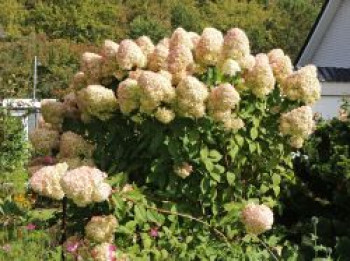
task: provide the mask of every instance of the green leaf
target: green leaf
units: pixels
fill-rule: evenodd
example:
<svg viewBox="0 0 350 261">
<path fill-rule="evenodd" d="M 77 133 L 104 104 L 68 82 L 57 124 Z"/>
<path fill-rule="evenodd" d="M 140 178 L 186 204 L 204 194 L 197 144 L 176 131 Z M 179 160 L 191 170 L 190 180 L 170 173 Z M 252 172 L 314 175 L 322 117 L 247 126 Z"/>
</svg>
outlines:
<svg viewBox="0 0 350 261">
<path fill-rule="evenodd" d="M 244 143 L 244 139 L 241 135 L 237 134 L 236 136 L 235 134 L 235 139 L 237 143 L 240 147 L 242 147 Z"/>
<path fill-rule="evenodd" d="M 227 180 L 230 186 L 231 184 L 231 186 L 234 185 L 235 181 L 236 178 L 235 173 L 231 172 L 227 172 L 226 177 L 227 175 Z"/>
<path fill-rule="evenodd" d="M 255 140 L 258 136 L 258 132 L 257 128 L 253 127 L 252 129 L 251 127 L 250 133 L 250 137 L 253 139 L 251 140 Z"/>
<path fill-rule="evenodd" d="M 147 214 L 146 210 L 143 206 L 137 205 L 134 208 L 135 215 L 135 219 L 139 221 L 140 222 L 146 222 L 147 220 Z"/>
<path fill-rule="evenodd" d="M 210 150 L 209 153 L 209 157 L 211 158 L 213 162 L 217 162 L 221 160 L 223 156 L 216 150 Z"/>
</svg>

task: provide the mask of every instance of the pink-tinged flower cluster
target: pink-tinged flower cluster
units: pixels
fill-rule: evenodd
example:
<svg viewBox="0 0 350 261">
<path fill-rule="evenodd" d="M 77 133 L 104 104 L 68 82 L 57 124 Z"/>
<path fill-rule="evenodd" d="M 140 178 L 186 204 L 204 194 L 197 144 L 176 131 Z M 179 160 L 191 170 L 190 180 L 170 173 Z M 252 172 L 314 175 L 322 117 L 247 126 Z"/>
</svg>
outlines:
<svg viewBox="0 0 350 261">
<path fill-rule="evenodd" d="M 175 165 L 174 168 L 174 173 L 183 179 L 189 177 L 193 170 L 193 166 L 186 162 L 183 163 L 179 165 Z"/>
<path fill-rule="evenodd" d="M 146 66 L 147 62 L 147 58 L 142 51 L 142 49 L 133 41 L 129 39 L 126 39 L 121 42 L 120 43 L 117 56 L 118 63 L 121 68 L 125 70 L 130 70 L 134 68 L 142 68 Z"/>
<path fill-rule="evenodd" d="M 138 85 L 137 80 L 128 78 L 120 83 L 117 90 L 117 94 L 119 107 L 122 113 L 126 115 L 139 108 L 140 104 L 140 88 Z"/>
<path fill-rule="evenodd" d="M 60 183 L 64 192 L 68 198 L 72 199 L 74 203 L 80 207 L 84 207 L 91 203 L 96 202 L 101 202 L 107 200 L 111 192 L 111 186 L 105 182 L 105 178 L 108 177 L 106 173 L 102 172 L 96 168 L 85 166 L 84 166 L 71 170 L 65 173 L 61 179 Z"/>
<path fill-rule="evenodd" d="M 225 59 L 230 59 L 228 58 L 238 61 L 240 61 L 244 59 L 250 55 L 250 47 L 249 40 L 247 36 L 244 31 L 238 28 L 231 28 L 227 33 L 224 38 L 222 54 Z"/>
<path fill-rule="evenodd" d="M 208 101 L 208 105 L 209 115 L 217 122 L 222 124 L 226 130 L 237 130 L 243 127 L 244 125 L 243 121 L 237 117 L 233 111 L 238 104 L 240 100 L 240 96 L 239 94 L 232 85 L 228 83 L 223 83 L 211 90 Z"/>
<path fill-rule="evenodd" d="M 246 84 L 255 96 L 262 98 L 264 97 L 273 91 L 275 84 L 275 80 L 272 69 L 269 64 L 269 60 L 266 54 L 258 54 L 255 59 L 255 65 L 247 73 L 245 77 Z"/>
<path fill-rule="evenodd" d="M 272 49 L 268 54 L 269 62 L 272 69 L 277 82 L 280 83 L 288 76 L 293 73 L 293 66 L 290 57 L 284 54 L 283 50 L 279 49 Z"/>
<path fill-rule="evenodd" d="M 308 105 L 312 105 L 318 100 L 320 99 L 321 93 L 321 86 L 317 77 L 317 68 L 313 65 L 309 65 L 299 69 L 299 70 L 291 74 L 284 79 L 280 86 L 283 94 L 290 100 L 298 100 L 303 102 Z"/>
<path fill-rule="evenodd" d="M 94 84 L 98 83 L 102 74 L 103 57 L 100 55 L 94 53 L 86 52 L 82 55 L 80 67 L 81 70 L 84 74 L 88 83 L 90 84 Z"/>
<path fill-rule="evenodd" d="M 207 87 L 200 81 L 196 78 L 192 76 L 187 76 L 181 80 L 176 89 L 176 106 L 177 111 L 180 115 L 185 117 L 200 118 L 204 116 L 206 107 L 205 103 L 208 97 L 209 93 Z"/>
<path fill-rule="evenodd" d="M 270 208 L 264 205 L 249 204 L 243 208 L 241 215 L 242 221 L 244 224 L 247 232 L 253 234 L 258 235 L 265 232 L 266 231 L 271 229 L 274 221 L 273 213 Z"/>
<path fill-rule="evenodd" d="M 58 131 L 56 130 L 51 129 L 44 127 L 46 128 L 37 128 L 30 132 L 29 137 L 29 139 L 37 154 L 44 155 L 52 155 L 53 150 L 57 149 L 59 146 L 59 138 L 60 136 Z"/>
<path fill-rule="evenodd" d="M 77 90 L 79 90 L 87 86 L 87 78 L 84 72 L 80 71 L 73 76 L 73 78 L 71 84 L 72 89 Z"/>
<path fill-rule="evenodd" d="M 212 89 L 209 96 L 208 103 L 208 107 L 210 111 L 230 111 L 234 109 L 238 104 L 240 100 L 240 95 L 232 85 L 228 83 L 223 83 Z"/>
<path fill-rule="evenodd" d="M 160 43 L 158 43 L 153 52 L 149 55 L 148 66 L 149 69 L 153 71 L 157 71 L 167 69 L 167 61 L 169 53 L 169 48 L 167 45 Z"/>
<path fill-rule="evenodd" d="M 177 28 L 173 33 L 170 39 L 169 46 L 170 44 L 170 49 L 172 49 L 176 47 L 177 46 L 184 46 L 192 50 L 194 46 L 192 40 L 191 36 L 187 31 L 182 28 Z"/>
<path fill-rule="evenodd" d="M 101 55 L 103 58 L 101 76 L 107 76 L 115 74 L 119 68 L 118 67 L 117 59 L 117 55 L 119 48 L 119 44 L 116 43 L 110 40 L 105 40 L 103 46 L 102 45 Z"/>
<path fill-rule="evenodd" d="M 91 219 L 85 227 L 85 233 L 88 239 L 92 240 L 94 242 L 98 243 L 102 243 L 106 242 L 111 243 L 114 241 L 114 234 L 117 227 L 118 223 L 116 219 L 113 215 L 108 215 L 110 216 L 95 216 L 91 218 Z"/>
<path fill-rule="evenodd" d="M 155 48 L 154 44 L 148 36 L 141 36 L 136 40 L 136 44 L 139 46 L 143 53 L 145 57 L 149 57 L 150 54 L 152 54 Z"/>
<path fill-rule="evenodd" d="M 182 78 L 186 77 L 188 71 L 193 63 L 193 56 L 191 50 L 187 47 L 183 45 L 176 45 L 169 50 L 169 53 L 167 61 L 168 65 L 168 70 L 172 75 L 172 80 L 173 84 L 177 84 Z"/>
<path fill-rule="evenodd" d="M 115 245 L 108 243 L 104 243 L 97 245 L 92 249 L 91 254 L 94 261 L 125 261 L 129 260 L 126 255 L 119 255 L 121 254 L 117 253 L 117 249 Z"/>
<path fill-rule="evenodd" d="M 64 192 L 61 186 L 60 181 L 62 177 L 66 172 L 69 166 L 65 163 L 59 163 L 53 166 L 47 166 L 42 168 L 33 174 L 29 182 L 32 189 L 39 194 L 53 199 L 60 200 L 64 197 Z"/>
<path fill-rule="evenodd" d="M 77 103 L 79 108 L 83 115 L 89 116 L 93 116 L 103 121 L 107 120 L 112 117 L 113 113 L 117 110 L 118 106 L 117 100 L 113 91 L 108 89 L 101 85 L 90 85 L 85 88 L 81 90 L 77 94 Z"/>
<path fill-rule="evenodd" d="M 174 100 L 175 96 L 175 89 L 173 88 L 169 79 L 161 74 L 150 71 L 144 71 L 141 75 L 138 80 L 138 86 L 140 86 L 140 91 L 142 99 L 140 101 L 140 111 L 147 114 L 151 114 L 162 104 L 170 104 Z"/>
<path fill-rule="evenodd" d="M 314 131 L 315 123 L 313 119 L 313 115 L 311 107 L 307 106 L 303 106 L 281 115 L 279 128 L 282 135 L 291 137 L 290 144 L 291 142 L 292 147 L 298 148 L 302 147 L 304 140 Z"/>
<path fill-rule="evenodd" d="M 43 100 L 41 103 L 41 112 L 45 122 L 50 123 L 50 124 L 58 129 L 60 128 L 64 118 L 65 112 L 65 107 L 63 103 L 51 100 Z"/>
<path fill-rule="evenodd" d="M 222 48 L 224 41 L 223 35 L 221 32 L 214 28 L 205 28 L 203 31 L 201 36 L 196 46 L 195 53 L 196 55 L 196 59 L 199 63 L 207 65 L 216 65 L 221 54 Z"/>
</svg>

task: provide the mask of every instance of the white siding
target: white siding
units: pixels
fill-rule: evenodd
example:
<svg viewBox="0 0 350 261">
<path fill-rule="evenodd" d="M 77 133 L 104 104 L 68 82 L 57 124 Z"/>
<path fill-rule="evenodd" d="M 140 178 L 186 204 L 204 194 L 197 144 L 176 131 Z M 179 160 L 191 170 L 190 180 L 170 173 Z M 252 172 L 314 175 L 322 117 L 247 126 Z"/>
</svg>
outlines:
<svg viewBox="0 0 350 261">
<path fill-rule="evenodd" d="M 339 67 L 350 68 L 350 0 L 343 0 L 340 4 L 334 17 L 330 24 L 328 29 L 325 34 L 311 61 L 311 63 L 321 67 Z"/>
<path fill-rule="evenodd" d="M 350 97 L 350 83 L 338 83 L 322 82 L 322 97 L 313 107 L 313 111 L 321 114 L 324 119 L 329 119 L 338 115 L 338 111 L 342 102 L 343 98 Z"/>
</svg>

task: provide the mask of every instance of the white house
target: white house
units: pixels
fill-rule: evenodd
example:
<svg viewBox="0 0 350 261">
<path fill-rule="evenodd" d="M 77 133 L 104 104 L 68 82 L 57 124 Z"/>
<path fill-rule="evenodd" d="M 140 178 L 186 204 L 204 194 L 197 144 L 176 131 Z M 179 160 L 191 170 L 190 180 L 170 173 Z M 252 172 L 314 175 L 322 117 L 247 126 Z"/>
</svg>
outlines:
<svg viewBox="0 0 350 261">
<path fill-rule="evenodd" d="M 315 64 L 318 68 L 318 72 L 319 78 L 322 84 L 322 99 L 314 105 L 314 110 L 321 113 L 324 118 L 330 118 L 338 114 L 338 110 L 343 98 L 350 97 L 350 0 L 328 0 L 324 5 L 321 12 L 312 29 L 296 61 L 296 67 L 300 67 L 309 64 Z"/>
</svg>

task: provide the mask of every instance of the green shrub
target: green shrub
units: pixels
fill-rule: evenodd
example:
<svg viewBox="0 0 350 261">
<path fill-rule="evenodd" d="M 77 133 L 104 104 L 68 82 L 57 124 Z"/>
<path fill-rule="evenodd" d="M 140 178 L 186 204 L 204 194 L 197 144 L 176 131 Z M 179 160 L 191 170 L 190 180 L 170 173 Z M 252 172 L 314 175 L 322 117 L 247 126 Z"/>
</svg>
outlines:
<svg viewBox="0 0 350 261">
<path fill-rule="evenodd" d="M 343 115 L 343 118 L 335 118 L 330 121 L 323 121 L 319 122 L 317 129 L 298 156 L 295 159 L 295 167 L 298 181 L 285 196 L 285 203 L 287 207 L 283 217 L 284 222 L 290 227 L 291 237 L 297 240 L 309 258 L 315 255 L 316 250 L 311 242 L 311 234 L 313 230 L 312 219 L 318 220 L 317 225 L 317 229 L 318 243 L 324 246 L 319 252 L 319 256 L 326 256 L 329 249 L 333 250 L 332 256 L 337 260 L 346 260 L 350 255 L 350 231 L 349 227 L 350 219 L 350 210 L 349 206 L 350 198 L 350 124 L 349 115 L 347 119 Z M 348 111 L 348 116 L 350 111 L 347 103 L 345 103 L 343 109 Z"/>
<path fill-rule="evenodd" d="M 169 29 L 160 22 L 155 19 L 146 17 L 144 16 L 137 16 L 137 17 L 133 19 L 130 25 L 130 31 L 129 36 L 134 39 L 135 39 L 141 36 L 146 35 L 150 37 L 154 42 L 158 42 L 159 40 L 163 38 L 169 33 Z"/>
<path fill-rule="evenodd" d="M 0 174 L 3 175 L 6 173 L 12 172 L 17 169 L 20 169 L 24 167 L 29 156 L 28 145 L 25 139 L 25 136 L 22 124 L 20 118 L 11 116 L 4 110 L 0 110 Z"/>
</svg>

